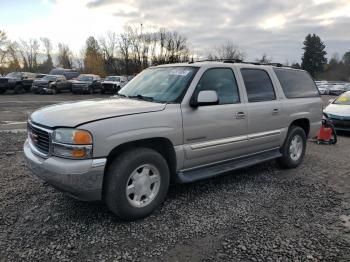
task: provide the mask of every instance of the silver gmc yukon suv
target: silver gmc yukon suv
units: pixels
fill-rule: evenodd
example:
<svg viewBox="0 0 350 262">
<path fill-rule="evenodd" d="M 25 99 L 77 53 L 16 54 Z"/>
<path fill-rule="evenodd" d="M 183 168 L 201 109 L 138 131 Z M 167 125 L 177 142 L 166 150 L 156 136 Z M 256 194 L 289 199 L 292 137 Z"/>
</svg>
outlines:
<svg viewBox="0 0 350 262">
<path fill-rule="evenodd" d="M 241 168 L 274 159 L 284 168 L 296 168 L 302 161 L 305 153 L 307 138 L 314 135 L 321 125 L 322 109 L 322 102 L 314 82 L 305 71 L 278 66 L 237 63 L 230 61 L 219 62 L 196 62 L 157 66 L 146 69 L 120 90 L 117 96 L 105 99 L 97 99 L 59 104 L 42 108 L 31 115 L 28 121 L 28 138 L 24 145 L 24 152 L 29 166 L 35 175 L 54 187 L 82 200 L 103 200 L 110 210 L 122 219 L 132 220 L 144 217 L 153 212 L 164 200 L 171 182 L 186 183 L 208 178 Z"/>
</svg>

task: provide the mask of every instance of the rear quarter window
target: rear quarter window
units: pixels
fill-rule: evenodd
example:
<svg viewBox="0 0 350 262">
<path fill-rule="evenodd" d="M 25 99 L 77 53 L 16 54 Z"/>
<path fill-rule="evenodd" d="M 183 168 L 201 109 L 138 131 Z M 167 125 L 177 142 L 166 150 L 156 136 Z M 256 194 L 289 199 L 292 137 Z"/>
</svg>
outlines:
<svg viewBox="0 0 350 262">
<path fill-rule="evenodd" d="M 299 98 L 316 97 L 320 96 L 316 85 L 310 76 L 307 72 L 301 70 L 283 69 L 275 68 L 274 70 L 283 90 L 284 93 L 287 98 Z"/>
</svg>

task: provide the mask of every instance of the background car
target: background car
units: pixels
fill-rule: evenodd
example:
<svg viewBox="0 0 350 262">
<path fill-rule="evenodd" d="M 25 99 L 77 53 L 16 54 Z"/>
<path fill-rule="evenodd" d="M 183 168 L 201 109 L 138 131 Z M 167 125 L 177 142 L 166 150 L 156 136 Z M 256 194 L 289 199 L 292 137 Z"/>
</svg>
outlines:
<svg viewBox="0 0 350 262">
<path fill-rule="evenodd" d="M 68 80 L 78 77 L 80 74 L 77 70 L 71 69 L 57 68 L 55 68 L 51 70 L 49 74 L 52 75 L 63 75 Z"/>
<path fill-rule="evenodd" d="M 324 113 L 330 118 L 335 126 L 336 130 L 346 131 L 350 131 L 350 91 L 344 93 L 337 98 L 333 101 L 324 109 Z"/>
<path fill-rule="evenodd" d="M 42 94 L 47 93 L 54 94 L 58 93 L 62 91 L 70 91 L 71 87 L 70 84 L 63 75 L 47 75 L 40 79 L 41 80 L 36 80 L 33 82 L 32 91 L 34 93 L 38 93 Z"/>
<path fill-rule="evenodd" d="M 334 84 L 331 84 L 329 87 L 329 94 L 331 95 L 335 95 L 337 96 L 345 92 L 345 85 L 343 84 L 338 83 Z"/>
<path fill-rule="evenodd" d="M 127 82 L 127 78 L 123 76 L 107 76 L 102 83 L 102 86 L 101 93 L 106 93 L 108 92 L 113 93 L 117 93 Z"/>
<path fill-rule="evenodd" d="M 27 92 L 30 91 L 33 82 L 36 76 L 36 74 L 28 72 L 11 72 L 4 77 L 0 77 L 0 94 L 6 92 L 6 90 L 14 90 L 15 93 Z"/>
<path fill-rule="evenodd" d="M 94 94 L 92 93 L 97 92 L 101 91 L 102 83 L 101 85 L 101 80 L 100 76 L 91 74 L 81 74 L 76 80 L 72 81 L 72 84 L 71 89 L 74 94 L 81 93 L 85 93 Z"/>
<path fill-rule="evenodd" d="M 329 86 L 325 84 L 321 84 L 323 85 L 317 85 L 317 87 L 321 95 L 328 95 L 329 93 Z"/>
</svg>

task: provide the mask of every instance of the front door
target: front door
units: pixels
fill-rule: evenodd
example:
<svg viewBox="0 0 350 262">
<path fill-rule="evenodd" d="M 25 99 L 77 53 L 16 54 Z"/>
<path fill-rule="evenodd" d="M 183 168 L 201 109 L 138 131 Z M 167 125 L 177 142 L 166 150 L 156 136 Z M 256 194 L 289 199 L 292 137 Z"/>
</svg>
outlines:
<svg viewBox="0 0 350 262">
<path fill-rule="evenodd" d="M 239 91 L 234 73 L 231 68 L 211 68 L 204 72 L 195 89 L 193 96 L 197 96 L 200 91 L 207 90 L 213 90 L 217 92 L 219 99 L 219 104 L 215 105 L 201 106 L 194 108 L 187 105 L 182 105 L 183 121 L 185 158 L 184 163 L 184 168 L 190 168 L 199 166 L 209 162 L 210 163 L 226 160 L 239 156 L 245 153 L 245 148 L 247 141 L 247 115 L 246 104 L 241 103 Z"/>
</svg>

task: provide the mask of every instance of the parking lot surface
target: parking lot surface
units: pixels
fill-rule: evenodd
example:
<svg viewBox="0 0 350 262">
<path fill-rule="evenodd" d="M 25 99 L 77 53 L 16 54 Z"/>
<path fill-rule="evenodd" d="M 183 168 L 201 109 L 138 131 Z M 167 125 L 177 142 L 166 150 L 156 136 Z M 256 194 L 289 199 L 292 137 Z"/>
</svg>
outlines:
<svg viewBox="0 0 350 262">
<path fill-rule="evenodd" d="M 319 145 L 309 142 L 307 152 L 303 163 L 299 168 L 291 170 L 281 170 L 273 161 L 231 173 L 224 176 L 191 184 L 171 186 L 166 202 L 150 217 L 134 222 L 124 222 L 117 219 L 99 202 L 90 203 L 74 200 L 39 181 L 27 170 L 22 151 L 22 146 L 25 139 L 25 122 L 29 113 L 41 106 L 62 101 L 92 98 L 88 95 L 74 96 L 67 93 L 53 96 L 38 96 L 26 94 L 17 96 L 12 95 L 0 96 L 0 257 L 0 261 L 47 261 L 51 260 L 70 261 L 289 261 L 350 261 L 350 136 L 342 133 L 336 146 Z M 329 98 L 324 96 L 325 105 Z"/>
</svg>

